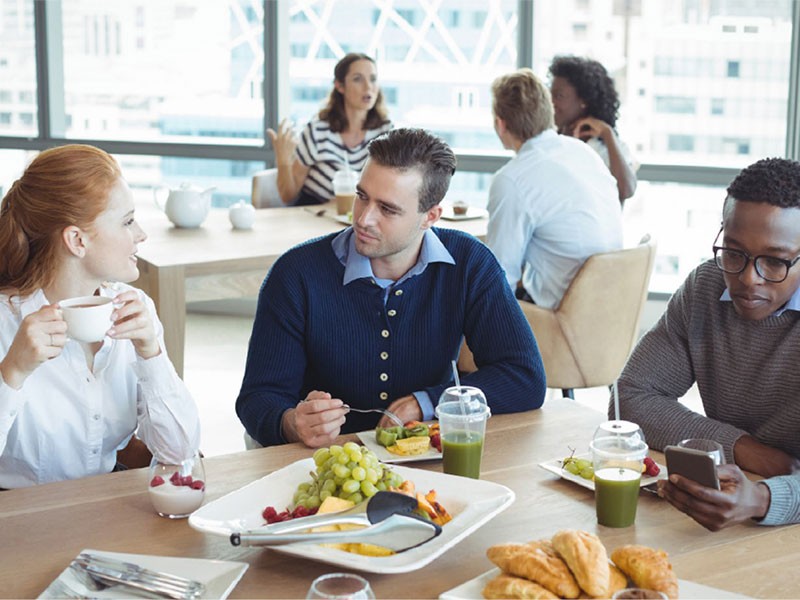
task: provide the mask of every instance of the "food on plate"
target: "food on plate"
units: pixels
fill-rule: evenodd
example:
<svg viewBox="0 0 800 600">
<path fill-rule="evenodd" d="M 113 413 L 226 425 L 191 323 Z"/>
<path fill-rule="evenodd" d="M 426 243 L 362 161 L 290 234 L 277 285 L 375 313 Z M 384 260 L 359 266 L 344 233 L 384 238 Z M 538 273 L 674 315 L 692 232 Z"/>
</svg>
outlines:
<svg viewBox="0 0 800 600">
<path fill-rule="evenodd" d="M 643 471 L 642 471 L 644 475 L 653 477 L 658 475 L 660 472 L 660 467 L 656 464 L 654 460 L 648 456 L 644 458 L 643 467 Z"/>
<path fill-rule="evenodd" d="M 457 201 L 453 203 L 452 207 L 454 215 L 466 215 L 469 207 L 467 203 L 462 201 Z"/>
<path fill-rule="evenodd" d="M 396 552 L 381 546 L 365 543 L 335 543 L 324 545 L 357 554 L 368 556 L 378 557 L 389 556 Z M 324 500 L 320 507 L 318 512 L 322 514 L 342 511 L 354 506 L 353 502 L 330 496 Z M 335 531 L 343 531 L 360 529 L 364 526 L 350 523 L 344 523 L 318 527 L 312 530 L 316 532 Z"/>
<path fill-rule="evenodd" d="M 399 486 L 390 490 L 396 492 L 405 494 L 416 498 L 419 506 L 417 512 L 422 516 L 441 526 L 452 520 L 452 517 L 447 511 L 436 499 L 436 491 L 432 490 L 425 494 L 416 491 L 415 484 L 407 479 Z"/>
<path fill-rule="evenodd" d="M 429 425 L 416 421 L 411 421 L 402 426 L 397 426 L 385 428 L 379 427 L 375 429 L 376 442 L 392 453 L 402 456 L 420 455 L 425 453 L 432 447 L 441 452 L 441 442 L 438 422 Z"/>
<path fill-rule="evenodd" d="M 565 562 L 559 557 L 550 541 L 544 540 L 525 544 L 503 544 L 490 547 L 487 551 L 487 557 L 506 573 L 535 582 L 554 594 L 554 597 L 571 598 L 577 598 L 580 593 L 580 588 Z"/>
<path fill-rule="evenodd" d="M 401 485 L 403 479 L 388 467 L 380 463 L 374 453 L 365 447 L 353 442 L 348 442 L 342 446 L 334 444 L 328 448 L 318 448 L 313 455 L 316 467 L 315 472 L 310 473 L 312 481 L 301 483 L 298 487 L 293 499 L 294 504 L 311 508 L 317 508 L 328 497 L 332 496 L 352 501 L 355 505 L 379 492 Z"/>
<path fill-rule="evenodd" d="M 487 551 L 487 557 L 502 570 L 502 574 L 491 580 L 482 591 L 485 598 L 609 598 L 616 592 L 629 586 L 629 578 L 634 586 L 662 591 L 671 598 L 678 598 L 678 582 L 665 552 L 642 546 L 622 546 L 611 554 L 614 565 L 608 559 L 606 549 L 596 536 L 585 531 L 565 530 L 555 534 L 551 540 L 542 540 L 526 543 L 511 543 L 492 546 Z"/>
<path fill-rule="evenodd" d="M 567 564 L 581 588 L 593 597 L 601 597 L 607 593 L 609 586 L 609 579 L 608 556 L 605 548 L 598 537 L 585 531 L 575 530 L 563 530 L 558 532 L 553 536 L 552 541 L 554 548 Z"/>
<path fill-rule="evenodd" d="M 487 583 L 482 592 L 484 598 L 491 599 L 506 599 L 511 598 L 536 600 L 537 599 L 549 600 L 559 598 L 543 587 L 536 583 L 523 578 L 517 577 L 503 573 L 494 578 Z"/>
<path fill-rule="evenodd" d="M 575 450 L 570 448 L 572 450 L 572 454 L 561 461 L 563 469 L 573 474 L 588 480 L 594 480 L 594 473 L 592 461 L 590 459 L 582 458 L 576 458 L 574 455 Z"/>
<path fill-rule="evenodd" d="M 677 576 L 673 571 L 666 552 L 639 545 L 627 545 L 616 549 L 612 553 L 611 558 L 624 574 L 628 576 L 637 587 L 655 590 L 665 593 L 671 599 L 677 598 L 679 589 Z"/>
</svg>

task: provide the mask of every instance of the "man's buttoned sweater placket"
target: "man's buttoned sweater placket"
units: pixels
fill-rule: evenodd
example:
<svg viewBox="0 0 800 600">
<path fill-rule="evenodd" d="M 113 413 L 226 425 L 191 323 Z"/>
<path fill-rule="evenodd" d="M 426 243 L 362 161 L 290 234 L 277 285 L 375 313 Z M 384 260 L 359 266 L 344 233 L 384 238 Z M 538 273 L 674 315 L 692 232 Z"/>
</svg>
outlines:
<svg viewBox="0 0 800 600">
<path fill-rule="evenodd" d="M 390 288 L 383 306 L 382 315 L 382 328 L 380 332 L 379 357 L 377 378 L 379 383 L 378 406 L 385 407 L 393 397 L 392 392 L 392 377 L 391 368 L 394 359 L 393 352 L 393 331 L 396 330 L 394 321 L 398 316 L 400 311 L 399 307 L 403 293 L 403 289 L 394 289 Z"/>
</svg>

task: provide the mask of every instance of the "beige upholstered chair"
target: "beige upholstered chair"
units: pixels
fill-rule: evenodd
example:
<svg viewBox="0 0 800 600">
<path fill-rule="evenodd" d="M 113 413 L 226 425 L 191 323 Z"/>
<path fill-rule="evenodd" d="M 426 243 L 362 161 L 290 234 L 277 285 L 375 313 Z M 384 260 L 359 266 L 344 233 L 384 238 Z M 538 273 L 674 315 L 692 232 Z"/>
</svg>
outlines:
<svg viewBox="0 0 800 600">
<path fill-rule="evenodd" d="M 585 262 L 569 286 L 559 306 L 555 310 L 543 308 L 521 300 L 520 305 L 535 335 L 544 365 L 548 388 L 561 388 L 566 396 L 573 397 L 573 389 L 609 385 L 618 377 L 637 339 L 640 319 L 646 301 L 649 281 L 654 261 L 656 246 L 648 234 L 635 248 L 593 255 Z M 460 372 L 470 372 L 477 369 L 467 344 L 462 344 L 458 365 Z"/>
<path fill-rule="evenodd" d="M 544 364 L 548 388 L 562 388 L 566 396 L 573 397 L 573 389 L 611 385 L 619 375 L 638 338 L 639 323 L 645 304 L 657 245 L 648 235 L 634 248 L 593 255 L 583 265 L 571 283 L 558 307 L 554 310 L 545 309 L 521 300 L 520 305 L 534 332 Z"/>
<path fill-rule="evenodd" d="M 278 191 L 277 182 L 277 169 L 273 168 L 255 172 L 252 177 L 252 193 L 251 200 L 254 207 L 258 209 L 284 206 Z"/>
</svg>

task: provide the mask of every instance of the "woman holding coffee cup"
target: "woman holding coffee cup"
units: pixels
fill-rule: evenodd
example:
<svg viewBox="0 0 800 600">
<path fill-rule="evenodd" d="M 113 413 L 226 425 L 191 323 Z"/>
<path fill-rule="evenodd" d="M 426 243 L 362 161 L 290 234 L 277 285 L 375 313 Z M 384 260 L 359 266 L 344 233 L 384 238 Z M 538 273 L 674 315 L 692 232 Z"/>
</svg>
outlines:
<svg viewBox="0 0 800 600">
<path fill-rule="evenodd" d="M 348 53 L 337 64 L 334 70 L 334 84 L 325 107 L 305 127 L 298 142 L 290 121 L 283 119 L 277 130 L 267 129 L 274 150 L 277 169 L 277 187 L 284 204 L 309 205 L 325 203 L 334 198 L 333 180 L 337 171 L 349 165 L 350 170 L 360 174 L 367 157 L 367 145 L 371 140 L 392 127 L 377 80 L 377 68 L 374 60 L 366 54 Z"/>
<path fill-rule="evenodd" d="M 179 461 L 194 454 L 199 444 L 199 421 L 195 403 L 164 352 L 163 329 L 151 300 L 142 292 L 124 283 L 138 279 L 135 252 L 146 236 L 135 220 L 133 196 L 114 159 L 102 150 L 86 145 L 66 145 L 41 152 L 12 186 L 0 205 L 0 441 L 0 488 L 13 488 L 109 472 L 116 468 L 117 453 L 138 436 L 152 453 L 164 459 Z M 107 321 L 97 334 L 89 325 L 98 319 Z"/>
</svg>

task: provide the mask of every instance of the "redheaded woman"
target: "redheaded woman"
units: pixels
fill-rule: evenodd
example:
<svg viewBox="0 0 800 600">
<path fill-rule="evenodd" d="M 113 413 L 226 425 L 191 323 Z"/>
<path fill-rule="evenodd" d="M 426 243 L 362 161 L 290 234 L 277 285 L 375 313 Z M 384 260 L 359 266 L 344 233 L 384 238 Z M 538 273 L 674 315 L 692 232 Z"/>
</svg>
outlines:
<svg viewBox="0 0 800 600">
<path fill-rule="evenodd" d="M 151 452 L 171 461 L 190 457 L 199 445 L 199 421 L 195 404 L 164 352 L 163 329 L 151 300 L 142 292 L 126 284 L 138 278 L 136 251 L 146 236 L 135 220 L 133 196 L 114 159 L 103 151 L 87 145 L 68 145 L 40 152 L 7 193 L 0 206 L 0 488 L 13 488 L 109 472 L 117 468 L 117 452 L 140 438 Z M 88 344 L 69 339 L 59 303 L 67 298 L 94 295 L 111 297 L 115 305 L 104 340 Z"/>
</svg>

